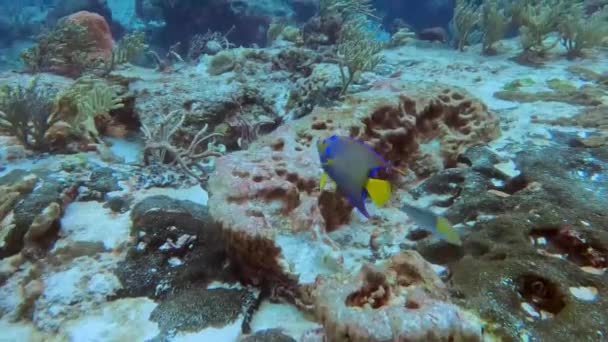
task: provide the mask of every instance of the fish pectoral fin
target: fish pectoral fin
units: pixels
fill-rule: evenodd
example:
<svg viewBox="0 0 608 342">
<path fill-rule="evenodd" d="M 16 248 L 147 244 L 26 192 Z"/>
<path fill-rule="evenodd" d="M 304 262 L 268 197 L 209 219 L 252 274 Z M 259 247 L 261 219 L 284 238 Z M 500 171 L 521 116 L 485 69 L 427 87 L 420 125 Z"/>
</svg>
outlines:
<svg viewBox="0 0 608 342">
<path fill-rule="evenodd" d="M 390 197 L 391 190 L 391 186 L 389 182 L 385 180 L 378 179 L 372 178 L 368 178 L 366 185 L 367 192 L 375 205 L 379 207 L 384 205 Z"/>
<path fill-rule="evenodd" d="M 448 242 L 459 246 L 463 244 L 462 243 L 458 233 L 447 219 L 443 217 L 438 217 L 436 223 L 436 231 L 443 235 L 444 239 Z"/>
<path fill-rule="evenodd" d="M 320 181 L 320 191 L 323 191 L 327 181 L 328 175 L 326 172 L 324 172 L 321 174 Z"/>
</svg>

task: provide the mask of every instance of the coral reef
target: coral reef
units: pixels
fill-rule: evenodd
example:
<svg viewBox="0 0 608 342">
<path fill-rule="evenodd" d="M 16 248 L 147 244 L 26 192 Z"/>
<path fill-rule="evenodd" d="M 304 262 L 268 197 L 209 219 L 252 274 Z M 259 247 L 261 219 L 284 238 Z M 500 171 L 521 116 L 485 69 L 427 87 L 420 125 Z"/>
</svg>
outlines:
<svg viewBox="0 0 608 342">
<path fill-rule="evenodd" d="M 608 236 L 606 232 L 608 149 L 607 82 L 605 52 L 608 3 L 604 0 L 431 0 L 263 0 L 257 1 L 135 0 L 26 0 L 0 3 L 0 70 L 0 83 L 0 339 L 20 341 L 386 341 L 603 340 L 607 335 Z M 352 137 L 370 146 L 391 166 L 367 176 L 389 180 L 391 192 L 383 206 L 368 204 L 369 217 L 359 214 L 332 181 L 321 189 L 318 141 L 333 135 Z M 448 220 L 463 244 L 449 244 L 440 233 Z M 425 223 L 407 210 L 412 206 L 433 214 Z"/>
<path fill-rule="evenodd" d="M 466 147 L 496 138 L 500 134 L 496 117 L 480 102 L 459 89 L 428 86 L 427 88 L 403 88 L 398 91 L 376 90 L 353 95 L 344 106 L 327 109 L 317 109 L 312 114 L 255 141 L 249 150 L 231 153 L 216 160 L 216 169 L 209 180 L 210 212 L 222 225 L 227 237 L 229 254 L 242 269 L 243 277 L 255 283 L 283 284 L 287 287 L 298 278 L 299 268 L 307 268 L 306 264 L 298 265 L 297 257 L 290 255 L 295 246 L 281 248 L 282 244 L 293 239 L 297 241 L 302 233 L 323 236 L 323 231 L 332 231 L 349 222 L 343 230 L 361 229 L 367 232 L 375 226 L 368 224 L 358 225 L 356 219 L 350 214 L 352 208 L 333 193 L 319 192 L 317 188 L 319 174 L 314 142 L 333 133 L 350 135 L 369 143 L 383 156 L 402 169 L 412 169 L 422 177 L 446 166 L 455 165 L 457 157 Z M 425 151 L 425 144 L 439 144 L 435 152 Z M 385 222 L 382 226 L 387 228 L 396 223 Z M 310 275 L 303 274 L 301 280 L 309 279 Z"/>
<path fill-rule="evenodd" d="M 606 181 L 591 176 L 606 169 L 605 147 L 585 148 L 568 146 L 569 136 L 557 138 L 554 146 L 541 148 L 530 146 L 516 155 L 514 162 L 519 174 L 511 177 L 496 168 L 504 159 L 482 147 L 469 149 L 460 159 L 471 167 L 443 171 L 432 177 L 415 190 L 417 194 L 429 193 L 449 195 L 454 204 L 448 211 L 448 216 L 455 220 L 466 221 L 484 215 L 487 219 L 476 222 L 464 245 L 464 255 L 452 255 L 451 281 L 455 302 L 479 313 L 490 324 L 486 330 L 510 339 L 532 336 L 545 340 L 577 339 L 577 335 L 591 336 L 606 335 L 605 319 L 598 314 L 608 302 L 600 298 L 590 302 L 573 296 L 569 288 L 581 286 L 592 286 L 600 292 L 606 291 L 605 278 L 607 235 L 601 227 L 606 223 L 601 213 L 607 201 L 601 194 L 606 188 Z M 432 261 L 440 257 L 435 249 L 419 247 L 420 254 Z M 582 176 L 571 172 L 562 165 L 576 165 Z M 442 188 L 446 178 L 455 184 L 452 188 Z M 547 162 L 546 155 L 552 155 L 553 161 Z M 593 193 L 586 190 L 590 185 L 594 188 Z M 588 317 L 583 323 L 579 317 Z"/>
<path fill-rule="evenodd" d="M 386 341 L 390 340 L 421 341 L 443 341 L 447 340 L 468 341 L 481 341 L 483 333 L 480 322 L 448 301 L 448 290 L 431 267 L 417 252 L 409 251 L 394 256 L 382 265 L 374 266 L 364 266 L 359 274 L 339 274 L 329 277 L 322 277 L 317 280 L 312 295 L 314 299 L 316 315 L 322 322 L 328 339 L 332 341 Z"/>
</svg>

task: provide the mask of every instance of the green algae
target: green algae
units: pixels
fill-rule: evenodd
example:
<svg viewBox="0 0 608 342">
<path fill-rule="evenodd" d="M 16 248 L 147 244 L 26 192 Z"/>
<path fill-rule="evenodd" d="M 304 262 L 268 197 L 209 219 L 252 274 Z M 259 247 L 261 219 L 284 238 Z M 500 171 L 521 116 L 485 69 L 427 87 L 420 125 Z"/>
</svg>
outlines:
<svg viewBox="0 0 608 342">
<path fill-rule="evenodd" d="M 553 84 L 554 89 L 549 91 L 529 92 L 518 90 L 504 90 L 494 93 L 494 97 L 504 100 L 524 103 L 541 101 L 548 102 L 561 102 L 575 105 L 592 106 L 597 106 L 603 104 L 603 98 L 606 94 L 604 90 L 594 85 L 585 85 L 579 88 L 566 86 L 561 82 L 558 84 Z"/>
<path fill-rule="evenodd" d="M 534 80 L 530 78 L 525 78 L 521 79 L 517 79 L 507 83 L 501 88 L 506 91 L 511 91 L 518 90 L 522 87 L 524 87 L 531 86 L 535 84 Z"/>
<path fill-rule="evenodd" d="M 577 87 L 571 82 L 566 80 L 558 79 L 550 79 L 546 81 L 547 86 L 551 89 L 557 92 L 572 92 L 577 90 Z"/>
</svg>

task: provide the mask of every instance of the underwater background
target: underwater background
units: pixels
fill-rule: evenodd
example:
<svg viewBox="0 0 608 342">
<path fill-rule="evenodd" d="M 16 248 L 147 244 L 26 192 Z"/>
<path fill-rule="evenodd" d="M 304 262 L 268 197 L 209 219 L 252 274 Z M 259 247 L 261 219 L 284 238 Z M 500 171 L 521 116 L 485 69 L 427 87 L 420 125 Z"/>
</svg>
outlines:
<svg viewBox="0 0 608 342">
<path fill-rule="evenodd" d="M 608 0 L 0 0 L 0 341 L 200 341 L 207 342 L 316 341 L 608 341 Z"/>
</svg>

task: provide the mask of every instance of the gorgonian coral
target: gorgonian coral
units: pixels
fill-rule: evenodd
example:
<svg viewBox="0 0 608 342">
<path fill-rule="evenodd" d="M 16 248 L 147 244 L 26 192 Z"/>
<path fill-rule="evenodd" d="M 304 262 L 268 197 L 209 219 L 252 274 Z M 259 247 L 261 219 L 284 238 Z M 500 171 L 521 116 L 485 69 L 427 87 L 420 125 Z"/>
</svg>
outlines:
<svg viewBox="0 0 608 342">
<path fill-rule="evenodd" d="M 27 86 L 5 87 L 0 93 L 0 129 L 5 130 L 19 139 L 27 148 L 40 151 L 49 149 L 45 136 L 47 131 L 54 121 L 53 108 L 51 99 L 53 94 L 39 87 L 36 78 Z"/>
</svg>

